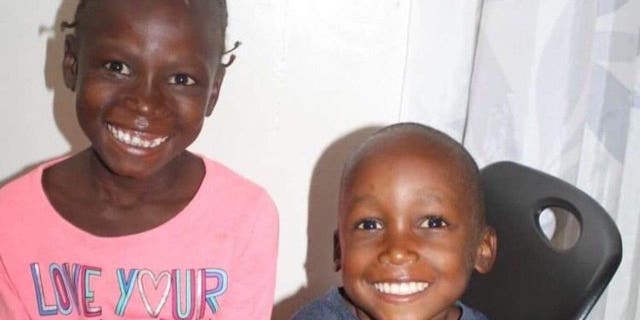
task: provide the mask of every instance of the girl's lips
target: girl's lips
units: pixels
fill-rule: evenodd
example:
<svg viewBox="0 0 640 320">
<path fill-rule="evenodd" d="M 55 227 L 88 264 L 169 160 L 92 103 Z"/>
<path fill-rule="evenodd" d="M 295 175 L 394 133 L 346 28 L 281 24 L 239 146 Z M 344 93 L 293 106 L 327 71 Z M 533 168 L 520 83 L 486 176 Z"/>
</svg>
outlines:
<svg viewBox="0 0 640 320">
<path fill-rule="evenodd" d="M 129 146 L 137 148 L 148 149 L 156 148 L 166 141 L 170 137 L 166 136 L 158 136 L 150 134 L 132 130 L 121 128 L 109 123 L 106 124 L 108 130 L 115 139 L 120 142 Z"/>
</svg>

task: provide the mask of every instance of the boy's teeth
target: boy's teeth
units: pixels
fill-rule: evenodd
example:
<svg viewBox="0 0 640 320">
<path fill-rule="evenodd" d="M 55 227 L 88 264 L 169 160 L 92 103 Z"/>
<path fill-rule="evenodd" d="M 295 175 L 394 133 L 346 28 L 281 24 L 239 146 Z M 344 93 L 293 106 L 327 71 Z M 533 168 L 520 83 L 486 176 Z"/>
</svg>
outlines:
<svg viewBox="0 0 640 320">
<path fill-rule="evenodd" d="M 373 283 L 376 290 L 382 293 L 396 295 L 409 295 L 424 291 L 429 285 L 427 282 L 396 282 L 392 283 L 386 282 Z"/>
<path fill-rule="evenodd" d="M 153 148 L 157 147 L 169 138 L 165 136 L 149 140 L 148 140 L 124 130 L 118 128 L 110 124 L 107 124 L 107 127 L 111 134 L 119 141 L 125 144 L 140 148 Z"/>
</svg>

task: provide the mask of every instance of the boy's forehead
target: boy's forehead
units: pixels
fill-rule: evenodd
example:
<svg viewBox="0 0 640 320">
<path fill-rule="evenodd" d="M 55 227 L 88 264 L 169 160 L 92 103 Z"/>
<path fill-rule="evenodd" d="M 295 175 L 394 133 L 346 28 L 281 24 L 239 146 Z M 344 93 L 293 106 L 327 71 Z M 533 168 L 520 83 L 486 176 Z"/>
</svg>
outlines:
<svg viewBox="0 0 640 320">
<path fill-rule="evenodd" d="M 451 146 L 440 142 L 429 137 L 409 132 L 405 133 L 390 134 L 371 141 L 360 150 L 353 158 L 349 168 L 347 174 L 356 174 L 356 169 L 364 164 L 376 163 L 382 160 L 386 162 L 401 162 L 409 159 L 413 159 L 449 170 L 460 170 L 461 163 L 456 150 Z"/>
<path fill-rule="evenodd" d="M 463 192 L 467 190 L 469 185 L 474 183 L 474 174 L 465 162 L 461 149 L 454 145 L 437 140 L 427 136 L 410 132 L 395 133 L 368 141 L 364 147 L 358 150 L 345 166 L 341 186 L 341 199 L 345 200 L 353 196 L 352 192 L 356 182 L 365 179 L 375 178 L 376 175 L 398 174 L 407 174 L 406 170 L 436 170 L 452 179 L 444 179 L 440 182 L 448 184 L 450 188 Z M 394 170 L 388 170 L 391 166 Z M 380 166 L 385 163 L 386 167 Z"/>
<path fill-rule="evenodd" d="M 357 181 L 367 183 L 378 175 L 386 175 L 409 174 L 403 169 L 411 167 L 407 170 L 436 170 L 447 179 L 439 179 L 441 184 L 445 184 L 459 196 L 458 200 L 463 201 L 470 208 L 469 212 L 475 221 L 483 215 L 481 190 L 479 188 L 479 177 L 475 163 L 459 144 L 452 140 L 447 141 L 431 136 L 409 131 L 393 133 L 370 140 L 351 157 L 345 165 L 340 190 L 339 219 L 343 218 L 349 207 L 353 205 L 352 201 L 357 200 L 358 195 L 354 194 L 354 188 Z M 381 166 L 381 162 L 387 164 Z M 394 170 L 388 170 L 393 166 Z"/>
</svg>

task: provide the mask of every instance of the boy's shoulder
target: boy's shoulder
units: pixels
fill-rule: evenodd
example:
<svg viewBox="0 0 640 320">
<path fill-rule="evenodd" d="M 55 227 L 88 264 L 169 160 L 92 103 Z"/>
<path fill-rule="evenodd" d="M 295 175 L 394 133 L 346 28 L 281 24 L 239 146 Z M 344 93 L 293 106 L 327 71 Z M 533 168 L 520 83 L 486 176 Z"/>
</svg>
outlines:
<svg viewBox="0 0 640 320">
<path fill-rule="evenodd" d="M 293 316 L 291 320 L 340 320 L 357 320 L 357 319 L 350 310 L 348 302 L 343 298 L 338 288 L 332 288 L 323 295 L 302 308 Z"/>
<path fill-rule="evenodd" d="M 460 320 L 488 320 L 488 319 L 484 314 L 479 311 L 472 308 L 466 305 L 461 302 L 457 302 L 456 305 L 462 310 Z"/>
<path fill-rule="evenodd" d="M 291 320 L 357 320 L 357 317 L 351 312 L 349 303 L 345 299 L 338 288 L 332 288 L 320 297 L 306 305 L 294 314 Z M 489 320 L 486 316 L 479 311 L 467 306 L 460 301 L 455 304 L 462 310 L 460 320 Z"/>
</svg>

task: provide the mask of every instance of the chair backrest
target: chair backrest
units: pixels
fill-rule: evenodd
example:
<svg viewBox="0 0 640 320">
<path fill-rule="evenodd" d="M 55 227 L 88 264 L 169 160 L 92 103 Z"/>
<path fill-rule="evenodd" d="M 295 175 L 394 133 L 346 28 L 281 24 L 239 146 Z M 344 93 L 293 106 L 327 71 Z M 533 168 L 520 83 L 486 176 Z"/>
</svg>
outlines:
<svg viewBox="0 0 640 320">
<path fill-rule="evenodd" d="M 484 275 L 474 274 L 464 297 L 464 302 L 488 315 L 491 320 L 515 319 L 522 320 L 530 319 L 559 320 L 585 319 L 616 271 L 622 256 L 622 249 L 620 235 L 616 226 L 608 214 L 597 202 L 575 187 L 555 177 L 512 162 L 499 162 L 482 169 L 481 173 L 486 205 L 488 223 L 495 228 L 498 236 L 498 249 L 496 262 L 492 271 Z M 574 214 L 580 225 L 580 234 L 574 246 L 565 250 L 556 250 L 544 234 L 539 223 L 540 212 L 549 207 L 560 207 Z"/>
</svg>

